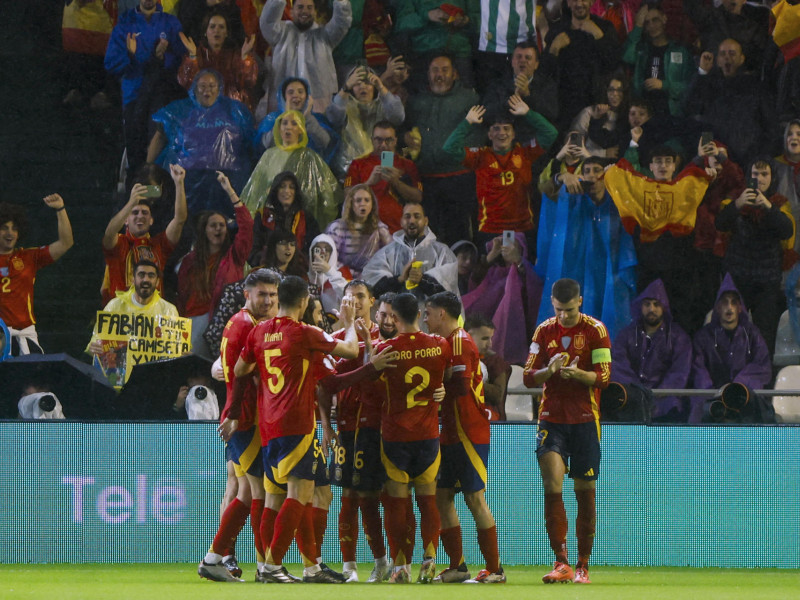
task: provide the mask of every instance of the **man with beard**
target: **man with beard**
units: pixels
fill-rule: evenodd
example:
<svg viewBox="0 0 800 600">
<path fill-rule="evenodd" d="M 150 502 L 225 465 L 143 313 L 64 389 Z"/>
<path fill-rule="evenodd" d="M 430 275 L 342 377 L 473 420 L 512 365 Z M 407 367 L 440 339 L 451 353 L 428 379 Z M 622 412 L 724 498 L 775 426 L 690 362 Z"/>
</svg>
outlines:
<svg viewBox="0 0 800 600">
<path fill-rule="evenodd" d="M 292 21 L 281 20 L 287 0 L 269 0 L 264 7 L 260 19 L 260 28 L 265 40 L 273 47 L 272 68 L 273 89 L 288 77 L 299 77 L 308 81 L 315 111 L 323 112 L 338 89 L 336 70 L 331 52 L 347 34 L 352 20 L 352 10 L 349 0 L 334 0 L 332 19 L 324 27 L 315 22 L 317 14 L 314 0 L 294 0 L 291 11 Z M 275 110 L 278 106 L 272 105 L 269 110 Z"/>
<path fill-rule="evenodd" d="M 280 281 L 278 276 L 266 269 L 259 269 L 250 273 L 244 281 L 245 306 L 230 319 L 224 330 L 221 347 L 221 357 L 227 392 L 227 399 L 218 430 L 220 436 L 226 443 L 226 459 L 231 462 L 238 481 L 238 494 L 221 516 L 219 527 L 208 552 L 198 567 L 198 574 L 202 577 L 216 581 L 237 581 L 241 573 L 234 552 L 235 541 L 249 514 L 255 542 L 258 566 L 262 567 L 264 560 L 264 550 L 260 534 L 260 524 L 264 506 L 265 489 L 262 482 L 263 470 L 260 453 L 261 439 L 255 423 L 257 398 L 257 389 L 253 377 L 247 377 L 241 384 L 244 388 L 241 414 L 237 420 L 229 417 L 233 396 L 233 388 L 237 383 L 233 373 L 233 368 L 250 332 L 260 321 L 275 318 L 278 309 L 277 292 Z"/>
<path fill-rule="evenodd" d="M 658 279 L 648 285 L 646 289 L 632 302 L 631 313 L 635 317 L 633 322 L 619 332 L 612 346 L 612 381 L 623 384 L 638 384 L 651 389 L 681 389 L 687 387 L 692 358 L 691 339 L 678 324 L 673 322 L 666 290 L 662 281 Z M 689 414 L 683 399 L 676 397 L 661 397 L 656 399 L 652 420 L 663 422 L 685 422 Z"/>
</svg>

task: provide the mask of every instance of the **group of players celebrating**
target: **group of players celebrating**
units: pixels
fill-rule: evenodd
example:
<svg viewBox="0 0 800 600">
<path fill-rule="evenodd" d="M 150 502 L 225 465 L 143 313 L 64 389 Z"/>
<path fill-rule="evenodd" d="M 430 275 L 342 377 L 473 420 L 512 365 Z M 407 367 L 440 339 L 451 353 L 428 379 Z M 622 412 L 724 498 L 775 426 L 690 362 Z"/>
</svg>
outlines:
<svg viewBox="0 0 800 600">
<path fill-rule="evenodd" d="M 458 324 L 462 308 L 458 296 L 446 291 L 427 298 L 423 315 L 429 334 L 420 330 L 418 297 L 409 293 L 384 295 L 376 301 L 368 284 L 356 279 L 347 285 L 340 313 L 341 328 L 332 336 L 315 326 L 307 282 L 289 275 L 282 280 L 266 268 L 252 272 L 244 281 L 245 307 L 230 320 L 222 337 L 221 356 L 228 396 L 218 429 L 239 483 L 237 495 L 222 512 L 219 527 L 209 550 L 197 568 L 200 576 L 214 581 L 239 582 L 242 572 L 235 559 L 235 540 L 250 516 L 257 556 L 256 581 L 266 583 L 338 583 L 359 581 L 356 559 L 359 513 L 375 564 L 367 582 L 409 583 L 417 525 L 411 501 L 411 488 L 419 510 L 422 557 L 418 583 L 504 583 L 506 579 L 499 557 L 496 524 L 485 499 L 490 428 L 484 405 L 480 357 L 472 337 Z M 599 431 L 598 390 L 607 379 L 608 358 L 597 348 L 609 346 L 583 322 L 589 318 L 579 313 L 580 293 L 566 305 L 573 310 L 564 324 L 553 288 L 556 316 L 537 329 L 526 373 L 526 384 L 546 386 L 541 408 L 554 416 L 554 423 L 540 422 L 537 451 L 545 485 L 546 524 L 557 562 L 544 582 L 569 581 L 588 583 L 588 559 L 594 532 L 594 484 L 599 468 Z M 338 530 L 344 570 L 340 574 L 322 563 L 321 548 L 331 499 L 329 470 L 325 458 L 330 450 L 333 481 L 343 489 Z M 568 460 L 572 460 L 578 500 L 579 561 L 574 572 L 566 558 L 566 522 L 560 487 Z M 474 519 L 485 567 L 473 578 L 465 562 L 455 496 L 460 490 Z M 281 562 L 295 539 L 304 565 L 302 578 L 290 574 Z M 583 385 L 583 395 L 574 410 L 563 410 L 563 394 Z M 558 349 L 536 339 L 551 320 L 556 328 L 546 335 L 560 337 Z M 436 550 L 440 538 L 450 561 L 446 569 L 436 573 Z M 578 324 L 580 332 L 571 338 L 557 334 Z M 331 406 L 335 394 L 337 431 L 331 427 Z M 548 398 L 556 374 L 560 385 L 554 398 Z M 322 440 L 316 438 L 318 417 L 322 424 Z M 586 431 L 594 420 L 595 433 Z M 384 525 L 390 554 L 384 544 Z"/>
</svg>

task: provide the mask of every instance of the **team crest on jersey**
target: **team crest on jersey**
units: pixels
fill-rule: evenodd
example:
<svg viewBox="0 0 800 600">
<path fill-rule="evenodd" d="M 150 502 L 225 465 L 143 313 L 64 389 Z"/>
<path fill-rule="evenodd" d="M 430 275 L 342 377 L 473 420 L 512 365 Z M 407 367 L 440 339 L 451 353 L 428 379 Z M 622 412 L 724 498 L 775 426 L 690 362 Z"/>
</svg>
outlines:
<svg viewBox="0 0 800 600">
<path fill-rule="evenodd" d="M 568 336 L 563 336 L 561 339 L 561 344 L 564 349 L 568 349 L 572 340 L 572 338 Z"/>
<path fill-rule="evenodd" d="M 580 350 L 584 348 L 585 344 L 585 335 L 582 333 L 580 333 L 575 335 L 574 342 L 574 346 L 576 350 Z"/>
<path fill-rule="evenodd" d="M 520 156 L 516 155 L 515 155 L 513 156 L 512 157 L 512 163 L 515 168 L 520 168 L 522 165 L 522 161 Z"/>
<path fill-rule="evenodd" d="M 24 263 L 22 259 L 18 257 L 14 257 L 12 260 L 12 265 L 14 269 L 18 271 L 22 271 L 24 268 Z"/>
</svg>

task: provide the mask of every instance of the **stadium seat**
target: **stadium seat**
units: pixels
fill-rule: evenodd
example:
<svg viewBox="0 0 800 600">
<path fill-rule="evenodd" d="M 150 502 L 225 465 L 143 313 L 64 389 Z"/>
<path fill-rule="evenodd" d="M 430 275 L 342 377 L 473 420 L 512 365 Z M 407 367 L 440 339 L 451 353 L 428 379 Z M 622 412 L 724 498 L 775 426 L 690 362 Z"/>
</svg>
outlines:
<svg viewBox="0 0 800 600">
<path fill-rule="evenodd" d="M 777 331 L 776 340 L 775 351 L 773 359 L 773 365 L 778 366 L 795 365 L 800 364 L 800 345 L 795 341 L 789 318 L 788 310 L 783 312 L 780 318 Z"/>
<path fill-rule="evenodd" d="M 774 396 L 773 403 L 777 423 L 800 423 L 800 396 Z M 775 390 L 786 389 L 800 389 L 800 366 L 793 365 L 782 368 L 778 374 L 775 385 Z"/>
<path fill-rule="evenodd" d="M 534 421 L 533 404 L 533 400 L 531 394 L 514 394 L 508 393 L 506 399 L 505 407 L 506 413 L 506 419 L 509 421 Z M 508 381 L 507 389 L 516 389 L 524 387 L 523 378 L 523 368 L 517 365 L 512 365 L 512 371 Z"/>
</svg>

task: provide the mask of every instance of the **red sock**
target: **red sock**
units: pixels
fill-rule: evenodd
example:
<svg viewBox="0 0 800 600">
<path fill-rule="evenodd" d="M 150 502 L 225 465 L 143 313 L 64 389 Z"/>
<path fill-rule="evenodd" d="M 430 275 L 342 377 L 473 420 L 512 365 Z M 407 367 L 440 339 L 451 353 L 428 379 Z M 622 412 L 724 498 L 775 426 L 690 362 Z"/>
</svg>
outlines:
<svg viewBox="0 0 800 600">
<path fill-rule="evenodd" d="M 435 557 L 439 541 L 440 518 L 434 495 L 421 496 L 416 494 L 416 499 L 420 512 L 421 517 L 420 522 L 420 531 L 422 540 L 424 557 Z"/>
<path fill-rule="evenodd" d="M 295 536 L 295 532 L 299 526 L 306 506 L 294 499 L 286 498 L 274 521 L 274 532 L 270 546 L 270 554 L 273 563 L 277 565 L 282 564 L 282 560 Z M 262 528 L 265 520 L 262 517 Z"/>
<path fill-rule="evenodd" d="M 384 541 L 382 520 L 379 508 L 379 501 L 377 497 L 371 496 L 359 498 L 359 505 L 361 510 L 364 532 L 374 558 L 381 558 L 386 556 L 386 549 Z"/>
<path fill-rule="evenodd" d="M 589 561 L 595 536 L 596 520 L 595 489 L 587 489 L 585 490 L 575 491 L 578 506 L 576 520 L 576 533 L 578 544 L 578 565 L 586 567 Z"/>
<path fill-rule="evenodd" d="M 235 540 L 245 523 L 249 514 L 249 508 L 236 497 L 228 506 L 221 517 L 218 530 L 212 543 L 212 547 L 215 553 L 225 556 L 231 554 L 235 545 Z"/>
<path fill-rule="evenodd" d="M 269 550 L 274 534 L 274 527 L 278 512 L 270 508 L 265 506 L 261 518 L 259 530 L 262 547 L 262 552 L 265 556 L 268 549 Z"/>
<path fill-rule="evenodd" d="M 568 526 L 566 513 L 561 493 L 545 493 L 544 497 L 545 503 L 544 503 L 546 527 L 551 547 L 555 555 L 557 561 L 564 563 L 568 563 L 568 559 L 566 543 L 566 538 Z"/>
<path fill-rule="evenodd" d="M 460 525 L 441 530 L 440 535 L 444 549 L 450 560 L 449 568 L 456 569 L 464 562 L 462 544 L 462 534 Z"/>
<path fill-rule="evenodd" d="M 260 528 L 262 517 L 264 510 L 264 499 L 259 499 L 253 498 L 251 501 L 250 517 L 252 532 L 253 530 L 254 543 L 256 550 L 258 560 L 263 560 L 264 552 L 264 546 L 260 532 Z"/>
<path fill-rule="evenodd" d="M 310 503 L 306 504 L 295 534 L 295 538 L 305 566 L 316 564 L 317 550 L 316 542 L 314 534 L 313 509 L 313 505 Z"/>
<path fill-rule="evenodd" d="M 396 498 L 387 495 L 384 499 L 385 513 L 385 524 L 387 531 L 391 532 L 390 541 L 390 548 L 391 556 L 394 561 L 395 565 L 402 565 L 410 563 L 410 559 L 411 555 L 409 551 L 408 542 L 406 538 L 406 516 L 407 502 L 405 498 Z"/>
<path fill-rule="evenodd" d="M 356 561 L 356 550 L 358 534 L 358 513 L 357 498 L 342 496 L 341 501 L 341 506 L 338 518 L 339 541 L 343 562 L 352 562 Z"/>
<path fill-rule="evenodd" d="M 486 562 L 486 567 L 489 572 L 494 573 L 499 572 L 500 565 L 496 525 L 489 528 L 477 530 L 479 547 Z"/>
<path fill-rule="evenodd" d="M 415 544 L 417 524 L 412 497 L 410 495 L 407 499 L 406 516 L 406 543 L 408 544 L 409 552 L 408 557 L 410 562 L 411 556 L 412 558 Z"/>
<path fill-rule="evenodd" d="M 384 512 L 384 528 L 386 533 L 387 541 L 389 545 L 390 549 L 397 547 L 397 542 L 394 538 L 394 535 L 389 526 L 387 514 L 389 509 L 389 503 L 391 502 L 386 499 L 390 498 L 386 492 L 384 491 L 380 492 L 379 500 L 383 506 Z"/>
<path fill-rule="evenodd" d="M 316 507 L 314 507 L 312 511 L 312 518 L 314 530 L 314 534 L 317 552 L 314 558 L 320 558 L 322 554 L 322 548 L 324 536 L 327 527 L 328 517 L 328 510 Z"/>
</svg>

